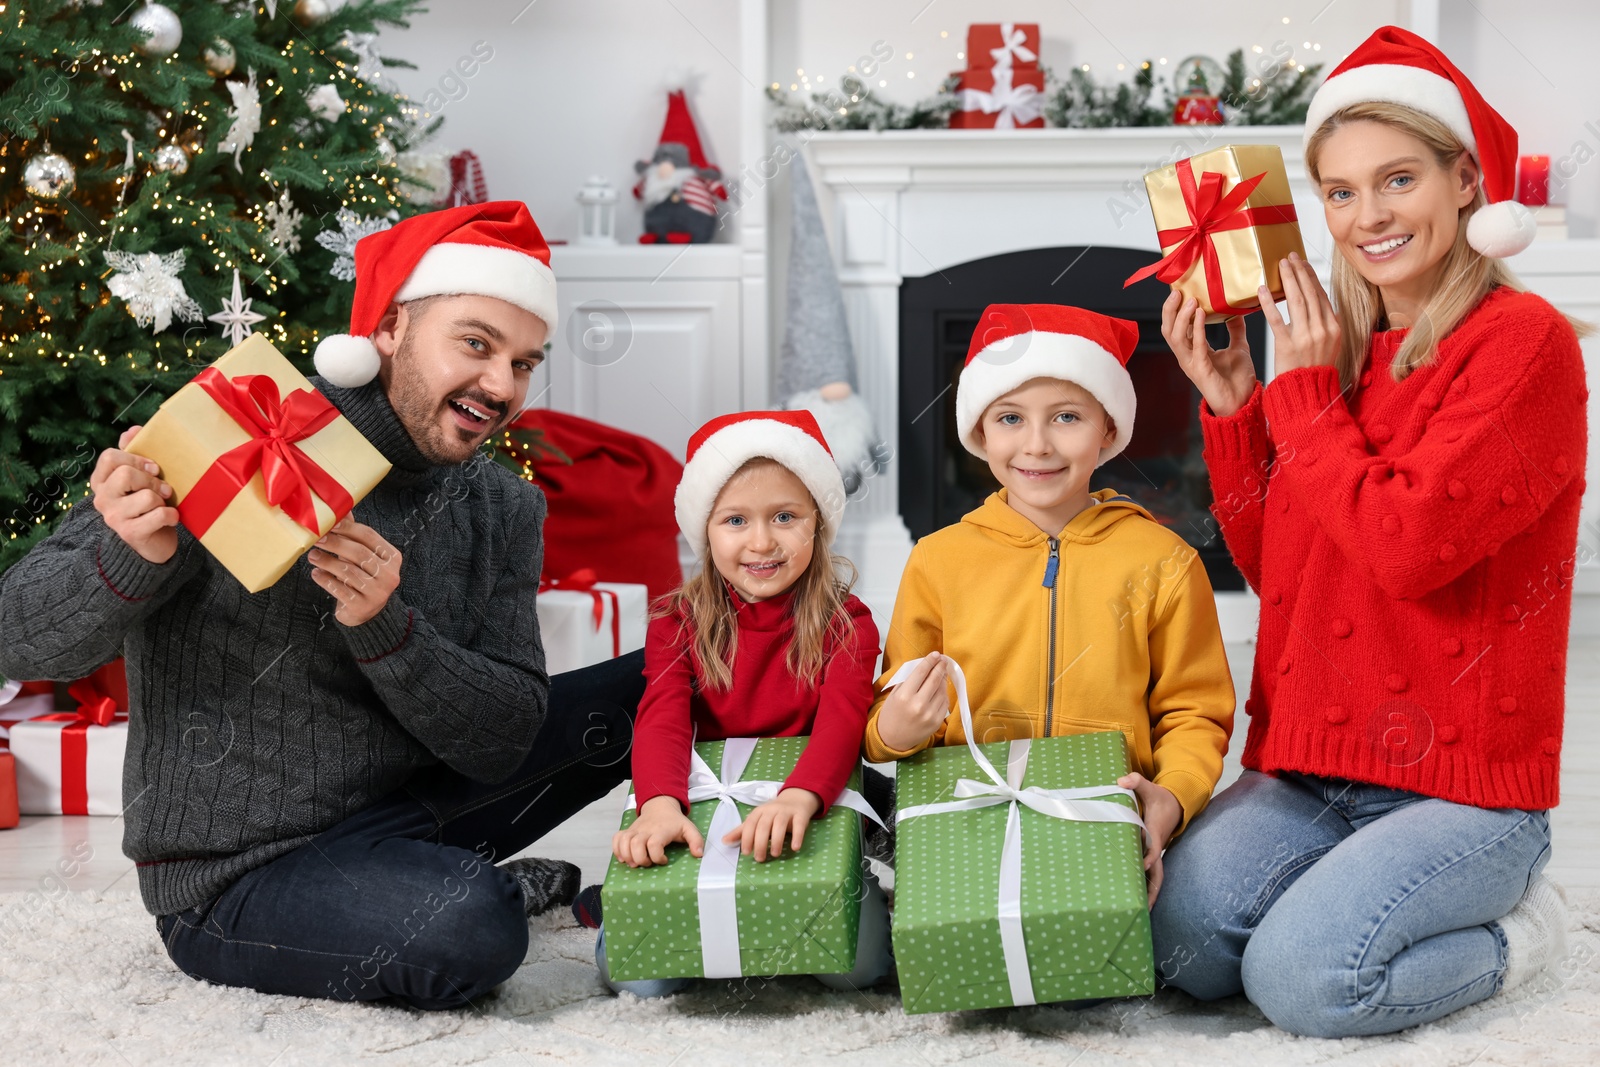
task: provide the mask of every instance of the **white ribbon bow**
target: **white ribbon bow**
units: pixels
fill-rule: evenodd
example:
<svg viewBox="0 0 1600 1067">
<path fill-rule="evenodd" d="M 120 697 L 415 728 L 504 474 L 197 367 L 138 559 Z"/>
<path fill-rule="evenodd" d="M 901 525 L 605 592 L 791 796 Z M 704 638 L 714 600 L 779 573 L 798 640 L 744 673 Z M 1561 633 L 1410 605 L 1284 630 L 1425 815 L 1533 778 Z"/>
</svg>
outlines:
<svg viewBox="0 0 1600 1067">
<path fill-rule="evenodd" d="M 1025 125 L 1038 119 L 1042 113 L 1043 99 L 1037 88 L 1030 84 L 1013 86 L 1013 70 L 1008 66 L 993 68 L 994 85 L 990 91 L 967 88 L 960 91 L 960 109 L 964 111 L 981 111 L 985 114 L 999 113 L 994 128 L 1001 129 Z"/>
<path fill-rule="evenodd" d="M 743 822 L 737 804 L 756 806 L 775 799 L 784 783 L 771 780 L 739 781 L 755 747 L 756 738 L 729 738 L 724 743 L 719 776 L 692 747 L 687 796 L 691 804 L 716 798 L 719 802 L 705 836 L 705 853 L 701 861 L 696 884 L 704 978 L 730 978 L 743 976 L 737 912 L 735 882 L 741 846 L 722 842 L 724 837 Z M 845 788 L 832 804 L 855 810 L 882 826 L 881 820 L 859 792 Z M 636 808 L 636 794 L 628 795 L 627 809 Z"/>
<path fill-rule="evenodd" d="M 1133 791 L 1113 785 L 1060 789 L 1022 788 L 1031 742 L 1028 738 L 1009 742 L 1006 776 L 1002 777 L 976 743 L 965 675 L 957 662 L 944 656 L 956 689 L 958 708 L 969 752 L 989 782 L 960 778 L 953 789 L 955 800 L 911 806 L 898 811 L 897 822 L 919 816 L 971 810 L 1006 803 L 1009 807 L 998 881 L 998 910 L 1002 947 L 1013 1004 L 1019 1006 L 1036 1004 L 1021 920 L 1021 879 L 1022 863 L 1019 804 L 1048 817 L 1072 821 L 1129 823 L 1145 829 L 1139 813 L 1120 804 L 1087 798 L 1121 794 L 1136 800 Z M 912 660 L 900 666 L 884 688 L 899 684 L 921 660 Z"/>
<path fill-rule="evenodd" d="M 990 50 L 994 68 L 1010 68 L 1013 64 L 1013 55 L 1018 62 L 1033 62 L 1038 56 L 1025 46 L 1026 35 L 1023 30 L 1015 28 L 1014 23 L 1000 23 L 1001 47 Z"/>
</svg>

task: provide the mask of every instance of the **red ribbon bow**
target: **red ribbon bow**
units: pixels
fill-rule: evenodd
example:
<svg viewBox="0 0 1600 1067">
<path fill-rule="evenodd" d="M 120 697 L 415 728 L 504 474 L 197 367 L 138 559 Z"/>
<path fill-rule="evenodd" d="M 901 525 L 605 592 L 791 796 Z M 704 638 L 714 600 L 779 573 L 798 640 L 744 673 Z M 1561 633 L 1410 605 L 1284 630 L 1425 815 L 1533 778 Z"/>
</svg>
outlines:
<svg viewBox="0 0 1600 1067">
<path fill-rule="evenodd" d="M 1199 260 L 1203 260 L 1208 299 L 1214 314 L 1243 314 L 1259 309 L 1258 305 L 1229 306 L 1213 237 L 1214 233 L 1298 220 L 1293 205 L 1244 208 L 1244 204 L 1266 176 L 1265 172 L 1242 180 L 1224 195 L 1225 173 L 1206 171 L 1196 183 L 1191 160 L 1186 158 L 1175 164 L 1176 175 L 1191 224 L 1158 232 L 1158 241 L 1163 248 L 1176 245 L 1158 261 L 1134 273 L 1123 283 L 1125 288 L 1152 275 L 1169 284 L 1176 283 Z"/>
<path fill-rule="evenodd" d="M 592 619 L 597 633 L 604 622 L 606 597 L 611 601 L 612 658 L 620 656 L 620 603 L 616 591 L 596 588 L 598 580 L 596 572 L 591 568 L 581 568 L 563 579 L 540 578 L 539 593 L 555 590 L 589 593 L 593 601 Z"/>
<path fill-rule="evenodd" d="M 61 814 L 66 815 L 87 815 L 89 802 L 87 777 L 88 731 L 90 727 L 107 727 L 118 721 L 127 722 L 127 715 L 119 711 L 116 700 L 91 677 L 72 683 L 68 689 L 69 695 L 79 703 L 75 711 L 53 713 L 35 717 L 29 722 L 60 722 L 68 724 L 61 731 Z"/>
<path fill-rule="evenodd" d="M 251 439 L 219 457 L 177 506 L 185 526 L 200 539 L 258 471 L 263 475 L 268 502 L 315 535 L 320 533 L 312 493 L 324 500 L 339 520 L 355 506 L 350 493 L 295 444 L 329 425 L 340 413 L 325 397 L 311 389 L 295 390 L 280 399 L 277 383 L 268 375 L 240 375 L 231 379 L 210 366 L 192 380 L 250 435 Z"/>
</svg>

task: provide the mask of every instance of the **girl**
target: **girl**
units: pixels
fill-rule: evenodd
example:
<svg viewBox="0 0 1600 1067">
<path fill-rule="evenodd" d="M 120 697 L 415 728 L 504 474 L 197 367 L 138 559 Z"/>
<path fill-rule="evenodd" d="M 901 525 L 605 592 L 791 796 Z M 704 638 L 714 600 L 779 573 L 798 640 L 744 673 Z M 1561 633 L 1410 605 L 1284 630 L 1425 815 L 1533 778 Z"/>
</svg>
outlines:
<svg viewBox="0 0 1600 1067">
<path fill-rule="evenodd" d="M 1393 27 L 1380 30 L 1335 70 L 1310 104 L 1305 161 L 1334 241 L 1333 305 L 1303 259 L 1282 264 L 1288 325 L 1263 288 L 1260 304 L 1274 335 L 1277 375 L 1264 389 L 1255 381 L 1241 320 L 1229 320 L 1229 346 L 1211 350 L 1195 302 L 1168 298 L 1162 332 L 1198 389 L 1216 516 L 1236 562 L 1262 598 L 1242 779 L 1215 798 L 1165 857 L 1167 887 L 1151 913 L 1158 969 L 1165 981 L 1205 1000 L 1243 992 L 1277 1025 L 1301 1034 L 1340 1037 L 1390 1032 L 1434 1020 L 1527 980 L 1563 953 L 1563 898 L 1541 874 L 1551 854 L 1547 809 L 1557 803 L 1571 574 L 1586 445 L 1584 370 L 1573 324 L 1539 297 L 1523 292 L 1497 258 L 1521 250 L 1532 236 L 1532 219 L 1510 202 L 1517 135 L 1443 55 L 1421 38 Z"/>
<path fill-rule="evenodd" d="M 645 655 L 646 690 L 637 712 L 632 771 L 639 816 L 613 839 L 614 856 L 631 867 L 665 864 L 667 846 L 684 843 L 695 857 L 703 855 L 704 841 L 688 815 L 687 785 L 692 743 L 729 738 L 810 735 L 811 741 L 776 798 L 755 808 L 724 840 L 761 863 L 802 847 L 809 821 L 825 814 L 857 765 L 878 653 L 878 633 L 868 610 L 838 575 L 849 563 L 830 552 L 846 502 L 842 479 L 814 418 L 806 411 L 740 413 L 711 420 L 692 437 L 675 504 L 680 529 L 702 563 L 700 571 L 660 603 L 648 631 Z M 889 967 L 885 896 L 873 885 L 863 901 L 857 964 L 849 974 L 817 977 L 838 989 L 861 988 L 878 981 Z M 680 990 L 689 979 L 612 983 L 606 967 L 603 926 L 595 954 L 602 974 L 612 987 L 651 997 Z"/>
</svg>

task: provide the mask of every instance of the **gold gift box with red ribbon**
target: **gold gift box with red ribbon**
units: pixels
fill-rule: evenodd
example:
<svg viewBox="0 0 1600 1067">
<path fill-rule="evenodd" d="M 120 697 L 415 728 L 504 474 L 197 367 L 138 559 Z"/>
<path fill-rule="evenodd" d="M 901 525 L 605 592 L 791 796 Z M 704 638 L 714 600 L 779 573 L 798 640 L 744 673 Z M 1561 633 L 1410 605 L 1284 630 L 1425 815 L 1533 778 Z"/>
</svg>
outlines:
<svg viewBox="0 0 1600 1067">
<path fill-rule="evenodd" d="M 1284 298 L 1278 264 L 1293 251 L 1304 257 L 1304 249 L 1281 151 L 1272 145 L 1231 145 L 1198 154 L 1144 175 L 1163 258 L 1129 277 L 1125 286 L 1154 275 L 1187 297 L 1196 297 L 1209 323 L 1259 310 L 1258 287 L 1266 285 L 1276 300 Z"/>
<path fill-rule="evenodd" d="M 317 539 L 348 513 L 388 472 L 390 464 L 263 336 L 253 334 L 168 399 L 129 444 L 127 450 L 158 462 L 162 478 L 171 485 L 182 523 L 250 593 L 271 587 Z"/>
</svg>

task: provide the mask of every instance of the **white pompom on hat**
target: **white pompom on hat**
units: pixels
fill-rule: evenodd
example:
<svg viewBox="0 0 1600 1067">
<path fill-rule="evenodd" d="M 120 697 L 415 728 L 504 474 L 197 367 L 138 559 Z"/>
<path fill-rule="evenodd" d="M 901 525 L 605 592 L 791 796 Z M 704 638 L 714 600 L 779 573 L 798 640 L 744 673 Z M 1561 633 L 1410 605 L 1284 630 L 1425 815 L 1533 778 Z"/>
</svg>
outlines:
<svg viewBox="0 0 1600 1067">
<path fill-rule="evenodd" d="M 969 452 L 986 460 L 988 455 L 978 430 L 984 411 L 996 400 L 1036 378 L 1070 381 L 1089 393 L 1102 405 L 1115 427 L 1114 443 L 1101 449 L 1097 467 L 1121 452 L 1132 437 L 1136 411 L 1136 395 L 1126 365 L 1138 343 L 1139 329 L 1136 323 L 1069 306 L 1048 304 L 1019 305 L 997 304 L 986 307 L 973 336 L 958 384 L 956 402 L 957 425 L 960 439 Z"/>
<path fill-rule="evenodd" d="M 1537 226 L 1530 210 L 1514 201 L 1518 141 L 1515 129 L 1484 100 L 1470 80 L 1427 40 L 1407 30 L 1387 25 L 1374 33 L 1339 64 L 1311 98 L 1305 123 L 1306 144 L 1327 119 L 1344 108 L 1366 102 L 1385 102 L 1405 106 L 1440 120 L 1456 135 L 1478 163 L 1487 204 L 1469 219 L 1467 233 L 1468 244 L 1486 257 L 1503 258 L 1521 252 L 1533 242 Z"/>
<path fill-rule="evenodd" d="M 436 295 L 480 295 L 500 298 L 539 317 L 553 335 L 557 325 L 556 279 L 550 266 L 550 249 L 523 202 L 491 201 L 420 214 L 360 240 L 355 247 L 356 288 L 352 306 L 350 334 L 334 334 L 320 340 L 313 359 L 318 373 L 335 385 L 351 389 L 369 383 L 381 369 L 381 357 L 371 339 L 390 305 Z"/>
<path fill-rule="evenodd" d="M 697 558 L 703 558 L 707 547 L 707 525 L 719 493 L 733 475 L 749 460 L 764 457 L 776 461 L 800 479 L 818 507 L 822 521 L 820 542 L 825 549 L 833 544 L 843 515 L 846 494 L 841 474 L 816 419 L 806 410 L 740 412 L 711 419 L 689 439 L 684 469 L 674 499 L 679 528 Z"/>
</svg>

